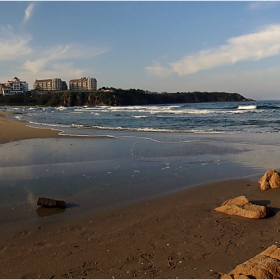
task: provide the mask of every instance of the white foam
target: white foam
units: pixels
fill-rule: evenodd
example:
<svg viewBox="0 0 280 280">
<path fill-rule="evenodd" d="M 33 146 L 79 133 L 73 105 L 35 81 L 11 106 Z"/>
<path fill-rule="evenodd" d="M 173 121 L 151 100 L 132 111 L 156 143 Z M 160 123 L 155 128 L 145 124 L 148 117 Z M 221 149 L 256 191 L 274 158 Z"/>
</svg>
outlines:
<svg viewBox="0 0 280 280">
<path fill-rule="evenodd" d="M 29 121 L 30 124 L 42 126 L 53 127 L 70 127 L 70 125 L 55 124 L 47 123 L 42 123 Z"/>
<path fill-rule="evenodd" d="M 236 109 L 241 110 L 252 110 L 257 109 L 257 106 L 255 105 L 241 105 L 243 106 L 238 106 L 238 108 Z"/>
<path fill-rule="evenodd" d="M 62 106 L 60 106 L 55 109 L 57 110 L 66 110 L 66 107 Z"/>
<path fill-rule="evenodd" d="M 139 116 L 135 115 L 137 116 L 131 116 L 134 118 L 147 118 L 149 116 L 141 116 L 137 115 Z"/>
</svg>

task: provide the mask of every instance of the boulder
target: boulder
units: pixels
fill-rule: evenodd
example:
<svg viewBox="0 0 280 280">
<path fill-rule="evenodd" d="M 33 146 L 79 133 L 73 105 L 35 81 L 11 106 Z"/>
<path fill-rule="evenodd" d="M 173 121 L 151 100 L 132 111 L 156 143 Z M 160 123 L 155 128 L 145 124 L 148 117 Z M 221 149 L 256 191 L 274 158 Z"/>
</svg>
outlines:
<svg viewBox="0 0 280 280">
<path fill-rule="evenodd" d="M 266 190 L 272 188 L 272 189 L 279 188 L 280 188 L 280 175 L 277 171 L 273 170 L 268 170 L 260 179 L 258 182 L 260 185 L 260 189 L 262 190 Z"/>
<path fill-rule="evenodd" d="M 214 211 L 219 212 L 220 212 L 231 215 L 241 216 L 243 217 L 257 219 L 266 217 L 267 213 L 267 210 L 265 206 L 261 206 L 253 204 L 250 203 L 248 199 L 244 196 L 240 196 L 235 198 L 227 200 L 219 207 L 215 208 Z"/>
<path fill-rule="evenodd" d="M 52 199 L 43 197 L 39 197 L 37 200 L 36 204 L 42 206 L 42 207 L 53 208 L 66 208 L 66 204 L 64 200 L 56 199 Z"/>
<path fill-rule="evenodd" d="M 234 269 L 228 273 L 223 275 L 221 278 L 224 279 L 280 279 L 280 249 L 276 245 L 272 245 L 264 251 L 252 258 L 239 265 Z"/>
</svg>

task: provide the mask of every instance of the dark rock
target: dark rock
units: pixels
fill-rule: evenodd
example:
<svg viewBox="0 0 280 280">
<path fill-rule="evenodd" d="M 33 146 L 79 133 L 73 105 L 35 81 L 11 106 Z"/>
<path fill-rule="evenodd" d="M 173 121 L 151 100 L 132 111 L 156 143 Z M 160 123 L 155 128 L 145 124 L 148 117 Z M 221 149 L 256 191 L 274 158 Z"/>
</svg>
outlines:
<svg viewBox="0 0 280 280">
<path fill-rule="evenodd" d="M 53 208 L 66 208 L 66 202 L 64 200 L 56 199 L 52 199 L 43 197 L 39 197 L 37 200 L 36 204 L 42 206 L 42 207 Z"/>
</svg>

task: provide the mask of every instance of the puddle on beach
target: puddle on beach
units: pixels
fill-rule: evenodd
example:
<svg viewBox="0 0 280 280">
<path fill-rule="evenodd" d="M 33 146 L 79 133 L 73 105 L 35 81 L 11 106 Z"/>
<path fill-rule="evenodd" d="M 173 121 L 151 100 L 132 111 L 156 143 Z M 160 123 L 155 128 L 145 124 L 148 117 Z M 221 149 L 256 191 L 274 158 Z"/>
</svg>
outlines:
<svg viewBox="0 0 280 280">
<path fill-rule="evenodd" d="M 163 134 L 159 135 L 148 134 L 144 136 L 139 134 L 128 136 L 119 136 L 115 138 L 80 138 L 40 139 L 24 140 L 1 145 L 0 174 L 1 178 L 0 195 L 1 199 L 0 204 L 1 213 L 0 218 L 0 224 L 21 219 L 28 219 L 66 215 L 70 216 L 100 209 L 170 192 L 198 184 L 252 175 L 273 167 L 279 157 L 278 147 L 270 143 L 266 145 L 255 143 L 241 143 L 237 140 L 230 142 L 222 137 L 213 136 L 209 137 L 180 135 L 177 139 L 174 135 Z M 38 208 L 35 204 L 38 196 L 63 199 L 71 206 L 62 211 Z M 266 157 L 265 162 L 256 157 Z"/>
</svg>

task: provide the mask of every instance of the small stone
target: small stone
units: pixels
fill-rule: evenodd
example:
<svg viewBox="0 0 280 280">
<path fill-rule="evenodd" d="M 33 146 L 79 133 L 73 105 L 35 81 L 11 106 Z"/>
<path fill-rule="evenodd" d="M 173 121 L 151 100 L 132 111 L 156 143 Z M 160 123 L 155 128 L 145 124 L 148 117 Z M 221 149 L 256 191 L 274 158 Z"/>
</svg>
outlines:
<svg viewBox="0 0 280 280">
<path fill-rule="evenodd" d="M 42 206 L 42 207 L 53 208 L 66 208 L 66 202 L 64 200 L 56 199 L 52 199 L 43 197 L 39 197 L 37 200 L 36 204 Z"/>
</svg>

